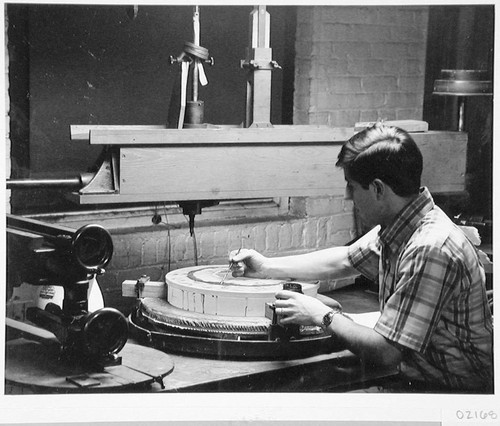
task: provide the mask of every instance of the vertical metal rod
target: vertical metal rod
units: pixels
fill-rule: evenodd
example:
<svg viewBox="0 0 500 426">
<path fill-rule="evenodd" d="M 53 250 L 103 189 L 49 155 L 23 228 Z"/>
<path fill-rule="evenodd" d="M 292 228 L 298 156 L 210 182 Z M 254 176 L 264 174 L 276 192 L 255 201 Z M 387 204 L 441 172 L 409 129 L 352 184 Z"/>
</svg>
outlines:
<svg viewBox="0 0 500 426">
<path fill-rule="evenodd" d="M 269 22 L 269 15 L 266 10 L 266 6 L 258 6 L 258 30 L 257 41 L 258 39 L 257 47 L 262 48 L 269 48 L 270 31 Z"/>
<path fill-rule="evenodd" d="M 195 6 L 193 18 L 193 32 L 194 36 L 193 41 L 195 46 L 200 46 L 200 32 L 199 11 L 199 7 Z M 198 86 L 199 74 L 198 67 L 199 59 L 195 57 L 193 65 L 193 87 L 192 100 L 197 102 L 198 98 Z"/>
<path fill-rule="evenodd" d="M 458 115 L 458 131 L 463 132 L 465 129 L 465 97 L 461 95 L 458 99 L 459 108 Z"/>
<path fill-rule="evenodd" d="M 245 124 L 245 128 L 249 128 L 253 121 L 253 89 L 252 84 L 253 86 L 253 79 L 252 81 L 250 76 L 248 79 L 246 89 L 246 107 Z M 250 74 L 253 71 L 249 71 Z"/>
</svg>

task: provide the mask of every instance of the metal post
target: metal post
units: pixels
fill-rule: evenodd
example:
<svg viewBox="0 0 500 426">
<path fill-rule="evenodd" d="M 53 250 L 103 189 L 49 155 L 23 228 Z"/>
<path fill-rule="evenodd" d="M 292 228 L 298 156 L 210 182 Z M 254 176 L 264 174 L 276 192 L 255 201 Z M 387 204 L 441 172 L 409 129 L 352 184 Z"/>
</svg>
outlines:
<svg viewBox="0 0 500 426">
<path fill-rule="evenodd" d="M 272 59 L 272 50 L 270 47 L 270 16 L 265 6 L 255 6 L 250 15 L 250 45 L 247 51 L 247 59 L 241 62 L 241 66 L 248 69 L 247 86 L 246 118 L 245 127 L 271 127 L 270 117 L 271 105 L 271 70 L 281 67 Z"/>
<path fill-rule="evenodd" d="M 200 46 L 200 32 L 199 11 L 199 7 L 195 6 L 193 17 L 193 35 L 194 33 L 193 41 L 195 46 Z M 193 73 L 192 100 L 197 102 L 198 98 L 198 86 L 199 74 L 198 67 L 199 59 L 195 56 L 193 64 Z"/>
</svg>

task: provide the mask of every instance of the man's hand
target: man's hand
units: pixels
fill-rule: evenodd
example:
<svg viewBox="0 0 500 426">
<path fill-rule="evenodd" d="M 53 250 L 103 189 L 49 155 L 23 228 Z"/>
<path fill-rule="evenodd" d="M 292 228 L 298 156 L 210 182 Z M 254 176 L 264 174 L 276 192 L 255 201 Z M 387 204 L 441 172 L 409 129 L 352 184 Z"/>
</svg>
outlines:
<svg viewBox="0 0 500 426">
<path fill-rule="evenodd" d="M 267 278 L 265 271 L 265 265 L 268 260 L 267 258 L 256 251 L 252 249 L 243 249 L 241 250 L 235 250 L 230 253 L 229 260 L 231 264 L 232 274 L 235 277 L 241 277 L 241 276 L 257 278 Z"/>
<path fill-rule="evenodd" d="M 338 305 L 338 309 L 341 309 L 341 305 L 337 302 L 332 300 L 331 306 L 328 306 L 316 298 L 298 293 L 285 290 L 281 290 L 276 295 L 277 299 L 275 303 L 276 311 L 281 317 L 280 323 L 284 325 L 291 324 L 321 326 L 324 315 L 332 309 L 332 306 Z"/>
</svg>

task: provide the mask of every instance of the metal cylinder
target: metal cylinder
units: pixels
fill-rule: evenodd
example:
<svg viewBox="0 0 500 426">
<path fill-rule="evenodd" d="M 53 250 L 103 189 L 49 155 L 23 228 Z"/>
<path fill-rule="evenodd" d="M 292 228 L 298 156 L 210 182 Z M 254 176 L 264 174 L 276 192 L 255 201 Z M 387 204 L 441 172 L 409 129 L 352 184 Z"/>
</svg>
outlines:
<svg viewBox="0 0 500 426">
<path fill-rule="evenodd" d="M 82 328 L 83 348 L 85 352 L 94 357 L 107 356 L 111 354 L 116 354 L 125 346 L 128 336 L 128 322 L 125 316 L 121 312 L 114 308 L 106 307 L 90 313 L 86 318 Z"/>
<path fill-rule="evenodd" d="M 188 101 L 186 105 L 185 118 L 184 123 L 185 127 L 189 127 L 188 125 L 199 125 L 203 124 L 204 120 L 204 102 L 200 100 L 195 101 Z"/>
<path fill-rule="evenodd" d="M 6 189 L 20 189 L 43 188 L 62 188 L 60 187 L 68 188 L 81 188 L 89 183 L 95 175 L 94 173 L 82 173 L 80 176 L 64 178 L 30 178 L 8 179 L 6 182 Z"/>
<path fill-rule="evenodd" d="M 46 179 L 11 179 L 6 181 L 7 189 L 26 188 L 33 188 L 56 187 L 78 187 L 82 185 L 79 178 L 50 179 L 45 178 Z"/>
<path fill-rule="evenodd" d="M 292 338 L 300 338 L 300 325 L 295 324 L 291 324 L 284 327 L 284 334 L 282 337 L 283 339 L 288 340 Z M 283 290 L 286 290 L 298 293 L 303 294 L 302 287 L 301 283 L 293 282 L 286 282 L 282 284 Z"/>
<path fill-rule="evenodd" d="M 457 96 L 483 96 L 487 95 L 492 96 L 492 80 L 488 78 L 488 72 L 483 70 L 442 70 L 439 79 L 435 80 L 433 93 L 434 95 Z"/>
</svg>

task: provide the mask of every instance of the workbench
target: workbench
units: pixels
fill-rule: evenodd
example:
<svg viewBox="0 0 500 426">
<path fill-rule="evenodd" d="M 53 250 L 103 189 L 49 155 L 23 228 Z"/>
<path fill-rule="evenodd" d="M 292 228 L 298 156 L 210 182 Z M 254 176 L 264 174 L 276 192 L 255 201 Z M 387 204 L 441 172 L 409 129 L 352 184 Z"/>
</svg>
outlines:
<svg viewBox="0 0 500 426">
<path fill-rule="evenodd" d="M 154 382 L 145 387 L 128 387 L 127 391 L 154 392 L 341 392 L 362 387 L 366 387 L 393 377 L 398 372 L 392 369 L 365 367 L 355 355 L 346 350 L 299 359 L 285 360 L 224 360 L 195 357 L 177 354 L 168 354 L 145 347 L 149 351 L 157 352 L 159 356 L 150 357 L 146 354 L 142 360 L 133 360 L 136 364 L 135 368 L 154 369 L 153 362 L 173 364 L 173 370 L 163 377 L 163 388 L 159 382 Z M 377 296 L 365 285 L 352 285 L 328 294 L 342 303 L 346 311 L 354 314 L 375 311 L 377 304 Z M 47 392 L 47 386 L 37 386 L 37 377 L 31 376 L 29 390 L 12 380 L 14 371 L 21 371 L 20 360 L 15 350 L 7 351 L 6 368 L 6 393 L 15 394 L 29 392 Z M 95 386 L 85 389 L 69 389 L 67 384 L 65 389 L 54 389 L 54 393 L 81 392 L 115 392 L 120 390 L 115 387 L 101 388 Z M 19 344 L 24 345 L 33 344 L 28 341 L 20 343 L 14 339 L 7 343 L 7 347 Z M 135 347 L 134 339 L 130 339 L 125 348 Z M 126 349 L 124 357 L 125 361 L 130 350 Z M 48 383 L 46 373 L 43 377 L 44 383 Z M 29 370 L 34 372 L 33 365 L 29 365 Z"/>
<path fill-rule="evenodd" d="M 59 368 L 50 372 L 32 364 L 26 364 L 27 358 L 19 359 L 18 354 L 29 352 L 35 357 L 36 353 L 32 351 L 33 341 L 8 341 L 8 353 L 6 363 L 6 394 L 37 393 L 95 393 L 134 392 L 341 392 L 362 387 L 366 387 L 373 383 L 377 383 L 396 374 L 396 370 L 365 368 L 357 357 L 347 350 L 300 359 L 288 360 L 248 361 L 218 360 L 168 354 L 168 360 L 161 351 L 154 351 L 162 357 L 164 362 L 174 366 L 173 371 L 163 378 L 163 389 L 159 382 L 148 383 L 147 388 L 143 383 L 120 388 L 110 379 L 103 380 L 102 373 L 86 374 L 90 381 L 94 379 L 101 381 L 101 387 L 95 386 L 84 388 L 71 387 L 71 383 L 65 383 L 66 377 L 75 374 Z M 153 354 L 149 353 L 137 366 L 141 368 L 150 367 Z M 20 383 L 21 371 L 24 376 L 24 383 Z"/>
<path fill-rule="evenodd" d="M 346 350 L 339 352 L 316 356 L 303 359 L 271 361 L 234 361 L 202 359 L 176 355 L 172 356 L 175 367 L 173 372 L 164 379 L 165 389 L 162 390 L 158 384 L 152 384 L 152 391 L 179 392 L 341 392 L 362 387 L 366 387 L 373 383 L 378 383 L 397 374 L 395 370 L 383 369 L 367 369 L 360 363 L 359 359 L 350 352 Z"/>
</svg>

